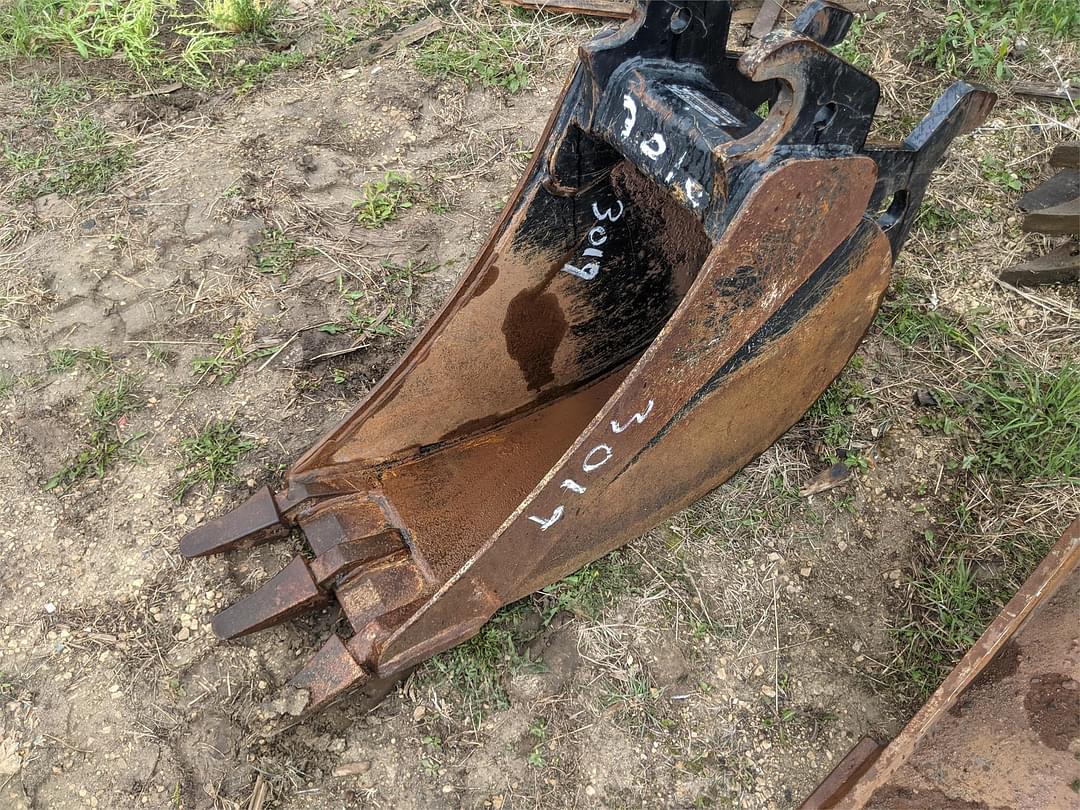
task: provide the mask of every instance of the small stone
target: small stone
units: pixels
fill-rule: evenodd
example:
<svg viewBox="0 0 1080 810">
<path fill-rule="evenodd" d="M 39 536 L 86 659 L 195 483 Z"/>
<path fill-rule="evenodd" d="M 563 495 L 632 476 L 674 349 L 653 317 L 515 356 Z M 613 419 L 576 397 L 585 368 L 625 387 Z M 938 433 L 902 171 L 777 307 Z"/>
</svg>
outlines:
<svg viewBox="0 0 1080 810">
<path fill-rule="evenodd" d="M 360 774 L 367 772 L 370 768 L 370 761 L 355 761 L 357 762 L 345 763 L 336 767 L 332 772 L 334 777 L 342 777 Z"/>
<path fill-rule="evenodd" d="M 184 641 L 190 639 L 191 632 L 189 628 L 184 625 L 177 634 L 176 637 L 178 641 Z"/>
<path fill-rule="evenodd" d="M 808 566 L 800 569 L 800 576 L 804 578 L 808 578 L 812 572 L 812 567 Z"/>
</svg>

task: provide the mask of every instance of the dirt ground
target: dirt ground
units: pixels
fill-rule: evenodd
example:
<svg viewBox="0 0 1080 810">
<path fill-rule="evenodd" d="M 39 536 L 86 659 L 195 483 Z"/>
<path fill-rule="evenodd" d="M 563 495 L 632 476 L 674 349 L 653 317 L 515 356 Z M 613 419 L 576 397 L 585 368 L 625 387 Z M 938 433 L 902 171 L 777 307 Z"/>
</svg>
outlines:
<svg viewBox="0 0 1080 810">
<path fill-rule="evenodd" d="M 407 51 L 372 63 L 314 59 L 266 77 L 247 91 L 184 88 L 151 94 L 122 81 L 122 63 L 62 55 L 11 60 L 0 88 L 0 125 L 10 146 L 45 136 L 42 87 L 73 86 L 65 110 L 99 120 L 130 151 L 131 161 L 102 194 L 14 194 L 24 178 L 8 164 L 0 174 L 0 388 L 0 556 L 0 805 L 4 808 L 246 808 L 257 780 L 268 789 L 265 808 L 795 807 L 861 737 L 895 735 L 918 702 L 897 650 L 928 547 L 962 535 L 974 549 L 1054 540 L 1080 503 L 1075 476 L 972 488 L 961 519 L 953 494 L 965 444 L 955 433 L 928 428 L 913 392 L 946 388 L 1001 355 L 1047 370 L 1078 359 L 1080 308 L 1076 286 L 1018 293 L 993 283 L 998 272 L 1048 243 L 1020 232 L 1010 171 L 1026 188 L 1045 175 L 1048 150 L 1080 125 L 1075 110 L 1006 94 L 986 127 L 960 141 L 933 186 L 930 202 L 957 215 L 942 228 L 920 224 L 896 270 L 901 284 L 831 396 L 757 461 L 708 498 L 570 580 L 505 611 L 481 640 L 422 667 L 369 714 L 347 702 L 268 737 L 266 717 L 282 713 L 277 691 L 336 626 L 332 610 L 228 644 L 213 637 L 209 618 L 272 575 L 300 548 L 292 541 L 192 563 L 176 549 L 184 531 L 228 509 L 282 472 L 386 372 L 468 266 L 528 159 L 580 42 L 598 23 L 545 19 L 545 46 L 534 54 L 523 92 L 419 72 Z M 907 3 L 876 3 L 859 45 L 885 89 L 879 128 L 885 138 L 906 132 L 951 79 L 908 57 L 917 25 Z M 124 449 L 103 472 L 46 488 L 86 442 L 91 399 L 122 376 L 135 382 L 138 403 L 111 425 Z M 216 492 L 199 483 L 178 503 L 185 442 L 217 419 L 236 425 L 249 448 Z M 389 170 L 405 172 L 419 185 L 416 203 L 378 229 L 359 224 L 353 205 L 364 185 Z M 908 306 L 926 322 L 986 323 L 969 352 L 901 332 Z M 862 460 L 846 487 L 806 499 L 797 492 L 842 446 Z M 1020 581 L 1037 554 L 1011 569 L 990 553 L 975 572 L 986 587 Z M 318 56 L 326 35 L 299 24 L 295 48 Z M 1075 47 L 1050 59 L 1065 76 L 1078 72 Z M 289 255 L 260 265 L 272 241 Z M 1017 70 L 1039 76 L 1048 64 L 1037 60 Z M 338 322 L 367 328 L 317 329 Z"/>
</svg>

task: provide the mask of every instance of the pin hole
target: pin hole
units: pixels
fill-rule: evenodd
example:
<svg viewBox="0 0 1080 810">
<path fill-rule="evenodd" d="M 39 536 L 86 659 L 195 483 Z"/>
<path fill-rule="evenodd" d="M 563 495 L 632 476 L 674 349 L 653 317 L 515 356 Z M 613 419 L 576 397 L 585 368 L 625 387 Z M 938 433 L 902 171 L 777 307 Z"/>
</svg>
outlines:
<svg viewBox="0 0 1080 810">
<path fill-rule="evenodd" d="M 814 118 L 813 124 L 816 135 L 821 135 L 830 124 L 836 115 L 837 110 L 837 106 L 835 102 L 830 102 L 818 108 Z"/>
<path fill-rule="evenodd" d="M 688 28 L 692 18 L 692 14 L 689 9 L 682 7 L 678 7 L 672 14 L 669 25 L 671 32 L 677 35 L 681 34 Z"/>
<path fill-rule="evenodd" d="M 879 213 L 877 221 L 882 230 L 887 232 L 899 223 L 907 211 L 909 195 L 907 189 L 901 189 L 896 192 L 891 199 L 887 207 L 883 207 Z"/>
</svg>

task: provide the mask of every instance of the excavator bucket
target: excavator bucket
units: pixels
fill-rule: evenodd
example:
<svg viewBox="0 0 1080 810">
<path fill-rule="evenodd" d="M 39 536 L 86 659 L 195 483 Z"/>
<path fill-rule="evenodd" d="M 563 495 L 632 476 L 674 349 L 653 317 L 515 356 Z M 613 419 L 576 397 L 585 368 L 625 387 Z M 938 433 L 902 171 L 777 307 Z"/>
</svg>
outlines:
<svg viewBox="0 0 1080 810">
<path fill-rule="evenodd" d="M 264 488 L 232 512 L 195 529 L 181 540 L 181 553 L 190 558 L 264 543 L 299 529 L 311 549 L 213 621 L 221 638 L 241 637 L 336 598 L 354 634 L 330 639 L 292 680 L 313 711 L 355 688 L 376 699 L 416 664 L 474 635 L 497 610 L 622 545 L 724 482 L 796 422 L 844 367 L 874 317 L 933 170 L 954 138 L 983 122 L 995 96 L 961 82 L 950 88 L 903 144 L 875 146 L 866 143 L 879 95 L 877 82 L 830 51 L 848 29 L 848 11 L 814 0 L 787 30 L 775 30 L 743 54 L 727 51 L 731 3 L 662 1 L 637 4 L 626 22 L 584 45 L 528 168 L 479 257 L 403 359 L 345 419 L 294 463 L 281 492 Z"/>
</svg>

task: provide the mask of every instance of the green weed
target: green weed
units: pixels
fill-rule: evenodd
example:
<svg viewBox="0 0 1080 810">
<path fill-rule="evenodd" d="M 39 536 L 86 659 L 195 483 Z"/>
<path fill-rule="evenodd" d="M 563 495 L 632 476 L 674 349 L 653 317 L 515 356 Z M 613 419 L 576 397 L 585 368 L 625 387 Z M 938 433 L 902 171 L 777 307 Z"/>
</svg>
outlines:
<svg viewBox="0 0 1080 810">
<path fill-rule="evenodd" d="M 257 445 L 248 439 L 232 421 L 211 421 L 197 435 L 181 440 L 180 449 L 183 462 L 180 469 L 182 476 L 174 491 L 174 498 L 179 503 L 196 485 L 205 484 L 208 494 L 213 493 L 221 485 L 238 481 L 234 469 L 245 455 Z"/>
<path fill-rule="evenodd" d="M 1032 173 L 1028 171 L 1011 169 L 995 156 L 989 154 L 984 156 L 981 162 L 981 170 L 984 178 L 998 186 L 1004 191 L 1011 193 L 1021 192 L 1032 177 Z"/>
<path fill-rule="evenodd" d="M 174 360 L 175 354 L 160 344 L 152 343 L 144 345 L 144 355 L 148 363 L 161 367 L 166 367 Z"/>
<path fill-rule="evenodd" d="M 326 36 L 325 51 L 321 58 L 328 60 L 336 58 L 352 45 L 392 25 L 404 25 L 412 21 L 423 8 L 411 3 L 402 2 L 392 3 L 385 0 L 362 0 L 349 5 L 342 20 L 327 11 L 322 11 L 320 15 L 323 31 Z"/>
<path fill-rule="evenodd" d="M 206 72 L 214 66 L 216 59 L 232 52 L 235 47 L 234 37 L 219 33 L 213 30 L 197 27 L 186 27 L 176 32 L 189 38 L 179 56 L 181 75 L 185 75 L 190 84 L 202 85 L 210 82 Z"/>
<path fill-rule="evenodd" d="M 236 94 L 241 95 L 250 91 L 270 76 L 279 71 L 295 69 L 304 64 L 306 57 L 302 52 L 294 50 L 269 54 L 265 57 L 255 62 L 239 62 L 231 68 L 231 77 L 239 82 L 236 89 Z"/>
<path fill-rule="evenodd" d="M 130 375 L 121 374 L 110 384 L 98 390 L 91 400 L 87 422 L 88 432 L 83 442 L 84 447 L 72 460 L 45 482 L 44 489 L 49 490 L 58 489 L 66 491 L 86 477 L 92 475 L 102 479 L 106 472 L 117 459 L 129 453 L 131 444 L 142 436 L 123 436 L 126 417 L 142 406 L 142 398 L 138 388 L 138 380 Z"/>
<path fill-rule="evenodd" d="M 938 537 L 930 530 L 924 534 L 921 552 L 924 562 L 914 570 L 910 583 L 910 600 L 905 606 L 902 621 L 893 632 L 898 647 L 892 673 L 900 690 L 921 701 L 926 698 L 974 643 L 986 627 L 1018 589 L 1049 548 L 1050 541 L 1027 536 L 1011 537 L 1007 543 L 1001 543 L 976 551 L 968 547 L 961 532 L 951 540 Z"/>
<path fill-rule="evenodd" d="M 846 450 L 851 446 L 854 430 L 854 417 L 862 405 L 872 400 L 861 383 L 850 375 L 844 374 L 831 384 L 810 409 L 806 417 L 821 430 L 822 436 L 821 440 L 826 449 L 826 455 L 831 464 L 848 457 Z M 798 497 L 795 491 L 794 498 Z"/>
<path fill-rule="evenodd" d="M 252 248 L 252 254 L 256 271 L 261 273 L 275 276 L 283 283 L 287 281 L 292 270 L 300 259 L 312 255 L 312 251 L 297 247 L 296 241 L 277 228 L 264 229 L 259 243 Z"/>
<path fill-rule="evenodd" d="M 214 356 L 200 357 L 192 359 L 192 373 L 202 378 L 208 377 L 210 381 L 223 385 L 229 385 L 246 364 L 256 358 L 267 357 L 276 351 L 274 347 L 269 348 L 250 350 L 244 348 L 243 332 L 236 326 L 231 332 L 214 335 L 221 345 L 219 352 Z"/>
<path fill-rule="evenodd" d="M 541 590 L 539 596 L 542 612 L 547 621 L 556 614 L 564 610 L 593 621 L 619 599 L 631 590 L 639 578 L 638 569 L 625 551 L 617 550 L 583 567 L 559 581 Z"/>
<path fill-rule="evenodd" d="M 411 208 L 419 187 L 410 181 L 407 175 L 389 170 L 382 178 L 366 183 L 361 190 L 361 198 L 352 204 L 359 223 L 369 228 L 377 228 L 399 217 L 402 212 Z"/>
<path fill-rule="evenodd" d="M 972 398 L 970 417 L 978 437 L 974 451 L 977 465 L 988 472 L 1020 482 L 1043 480 L 1080 480 L 1080 367 L 1069 364 L 1056 371 L 1047 372 L 1018 361 L 1002 361 L 977 381 L 967 386 Z"/>
<path fill-rule="evenodd" d="M 437 656 L 424 665 L 417 675 L 422 684 L 437 688 L 457 714 L 469 719 L 477 727 L 489 714 L 508 708 L 509 700 L 504 683 L 507 677 L 528 664 L 528 660 L 518 650 L 538 632 L 524 621 L 529 611 L 527 602 L 518 602 L 501 610 L 471 639 Z"/>
<path fill-rule="evenodd" d="M 119 53 L 138 70 L 146 70 L 161 51 L 156 39 L 161 13 L 170 5 L 164 0 L 114 0 L 107 2 L 92 0 L 16 0 L 0 10 L 0 56 L 43 55 L 56 48 L 71 48 L 84 58 L 107 58 Z"/>
<path fill-rule="evenodd" d="M 944 28 L 936 39 L 922 39 L 912 51 L 909 57 L 923 60 L 938 70 L 954 74 L 970 71 L 1002 81 L 1013 76 L 1008 61 L 1013 55 L 1015 41 L 1022 35 L 1035 36 L 1049 40 L 1074 36 L 1080 28 L 1080 6 L 1072 0 L 951 0 Z"/>
<path fill-rule="evenodd" d="M 363 287 L 357 288 L 347 283 L 344 276 L 338 276 L 338 293 L 348 309 L 343 322 L 330 322 L 319 327 L 320 331 L 330 334 L 338 334 L 349 331 L 364 332 L 374 336 L 395 337 L 405 334 L 413 327 L 416 315 L 415 290 L 418 281 L 438 268 L 434 265 L 422 264 L 411 261 L 399 265 L 388 260 L 379 264 L 382 275 L 376 290 Z"/>
<path fill-rule="evenodd" d="M 624 725 L 638 729 L 643 732 L 647 728 L 662 728 L 665 723 L 660 702 L 661 692 L 652 685 L 647 674 L 637 663 L 633 663 L 618 677 L 608 677 L 601 690 L 600 699 L 603 706 L 614 711 L 616 716 Z"/>
<path fill-rule="evenodd" d="M 935 351 L 951 349 L 973 354 L 977 352 L 976 339 L 978 326 L 949 312 L 937 309 L 931 302 L 931 293 L 913 280 L 900 278 L 895 281 L 893 287 L 894 296 L 884 302 L 878 317 L 884 332 L 905 346 L 926 346 Z"/>
<path fill-rule="evenodd" d="M 537 768 L 543 768 L 547 764 L 544 758 L 542 749 L 547 737 L 547 721 L 542 718 L 536 718 L 530 725 L 528 731 L 529 735 L 534 739 L 535 743 L 531 751 L 527 756 L 527 761 L 530 766 Z"/>
<path fill-rule="evenodd" d="M 951 536 L 940 538 L 928 530 L 910 584 L 910 600 L 900 608 L 902 617 L 894 631 L 898 654 L 893 670 L 899 692 L 924 699 L 975 640 L 1048 550 L 1051 539 L 1025 536 L 984 537 L 980 503 L 996 509 L 1002 486 L 1033 483 L 1054 484 L 1080 480 L 1080 368 L 1070 363 L 1055 370 L 1041 370 L 1014 358 L 1000 357 L 991 367 L 956 380 L 951 390 L 934 390 L 938 405 L 919 420 L 922 425 L 957 438 L 957 457 L 944 465 L 953 478 L 944 490 L 953 512 Z"/>
<path fill-rule="evenodd" d="M 939 236 L 955 229 L 966 221 L 971 218 L 970 212 L 962 210 L 958 211 L 930 200 L 925 200 L 921 206 L 915 221 L 915 226 L 934 236 Z"/>
<path fill-rule="evenodd" d="M 84 58 L 109 58 L 119 54 L 140 74 L 161 79 L 180 78 L 199 87 L 210 83 L 208 72 L 221 57 L 258 38 L 272 35 L 275 22 L 283 15 L 284 5 L 280 0 L 207 0 L 194 7 L 171 0 L 18 0 L 0 10 L 0 56 L 42 56 L 55 51 L 72 50 Z M 243 92 L 249 89 L 266 74 L 282 67 L 291 67 L 303 61 L 303 55 L 280 52 L 255 63 L 238 65 L 231 77 L 239 73 Z"/>
</svg>

